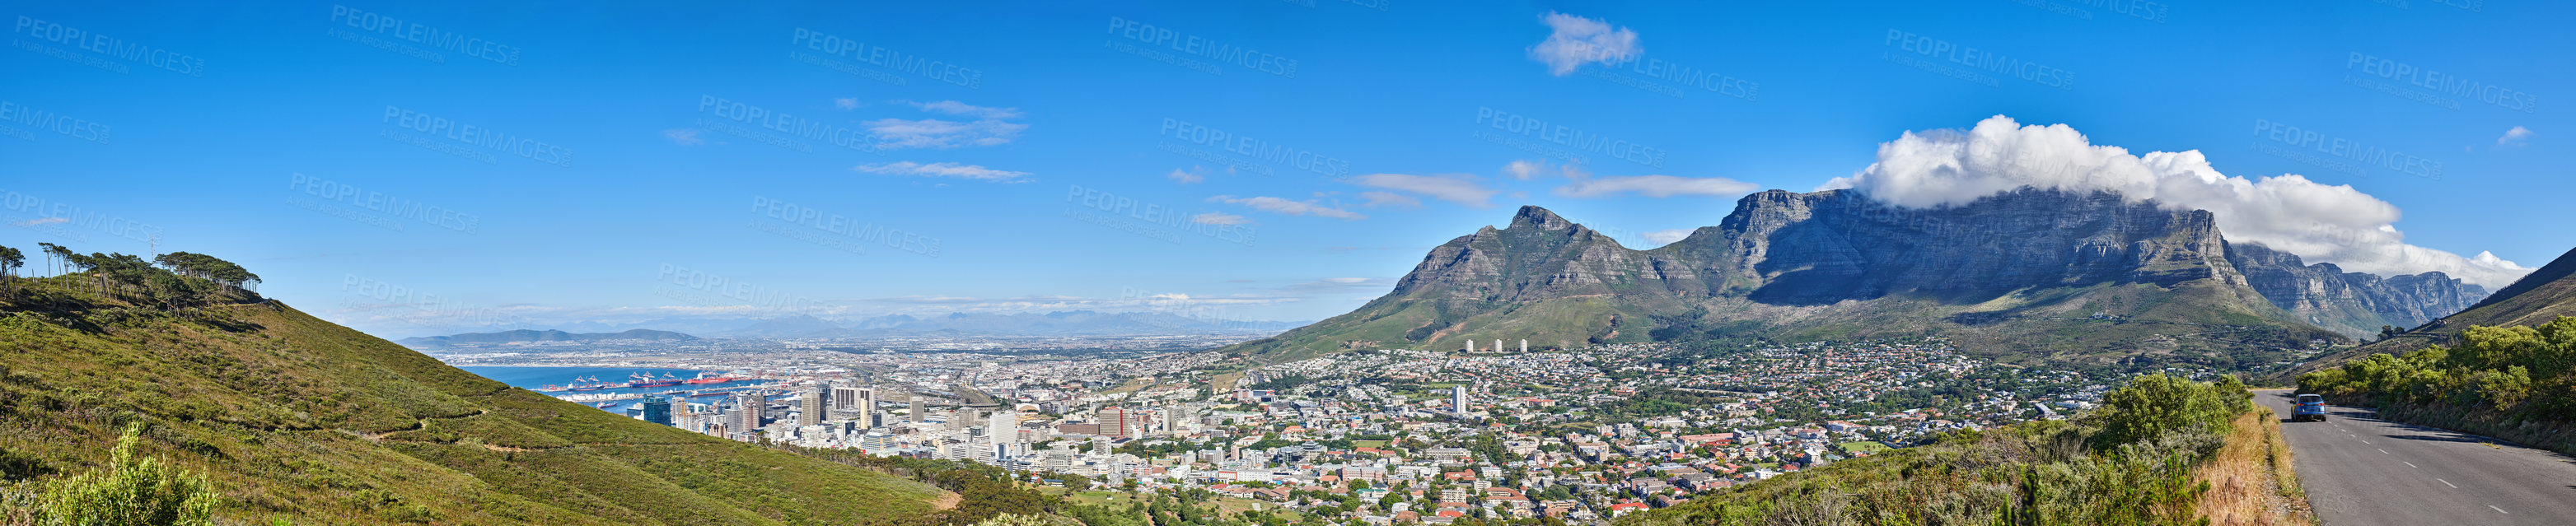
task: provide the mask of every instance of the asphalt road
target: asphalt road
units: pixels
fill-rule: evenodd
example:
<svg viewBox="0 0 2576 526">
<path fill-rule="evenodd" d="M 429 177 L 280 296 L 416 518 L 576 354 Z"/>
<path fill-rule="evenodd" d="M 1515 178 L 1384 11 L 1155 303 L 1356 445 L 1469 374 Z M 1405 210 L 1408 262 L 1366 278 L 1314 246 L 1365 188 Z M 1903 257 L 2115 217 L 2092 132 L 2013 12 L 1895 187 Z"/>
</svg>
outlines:
<svg viewBox="0 0 2576 526">
<path fill-rule="evenodd" d="M 2517 524 L 2576 525 L 2576 458 L 2515 445 L 2480 436 L 2374 419 L 2372 409 L 2329 406 L 2329 418 L 2322 422 L 2288 422 L 2293 398 L 2289 390 L 2255 391 L 2256 399 L 2284 419 L 2282 431 L 2294 454 L 2294 465 L 2316 512 L 2327 526 Z"/>
</svg>

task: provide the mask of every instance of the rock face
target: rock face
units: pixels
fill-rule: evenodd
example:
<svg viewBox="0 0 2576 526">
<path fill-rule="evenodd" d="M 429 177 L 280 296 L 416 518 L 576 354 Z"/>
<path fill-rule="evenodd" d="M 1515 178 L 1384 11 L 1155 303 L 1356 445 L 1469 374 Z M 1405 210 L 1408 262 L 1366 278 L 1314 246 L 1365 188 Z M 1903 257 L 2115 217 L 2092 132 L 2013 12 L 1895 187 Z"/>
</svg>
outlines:
<svg viewBox="0 0 2576 526">
<path fill-rule="evenodd" d="M 1820 305 L 1903 293 L 1975 302 L 2023 289 L 2101 283 L 2148 283 L 2164 286 L 2226 274 L 2226 246 L 2207 211 L 2162 211 L 2150 203 L 2123 203 L 2117 195 L 2028 191 L 1987 198 L 1959 207 L 1925 210 L 1888 207 L 1846 190 L 1800 194 L 1775 190 L 1746 196 L 1720 226 L 1700 229 L 1684 240 L 1649 251 L 1629 250 L 1608 237 L 1537 207 L 1523 207 L 1507 229 L 1485 228 L 1435 248 L 1398 286 L 1391 296 L 1512 301 L 1607 293 L 1690 296 L 1739 296 L 1774 305 Z"/>
<path fill-rule="evenodd" d="M 1700 228 L 1681 241 L 1642 252 L 1538 207 L 1522 207 L 1505 229 L 1488 227 L 1436 247 L 1391 292 L 1356 311 L 1244 346 L 1253 351 L 1410 344 L 1443 349 L 1470 331 L 1565 345 L 1646 339 L 1716 325 L 1802 337 L 1860 337 L 1875 334 L 1949 333 L 1972 327 L 1996 341 L 2050 348 L 2145 349 L 2135 340 L 2153 339 L 2161 349 L 2207 350 L 2176 338 L 2218 332 L 2264 334 L 2268 342 L 2212 341 L 2209 345 L 2306 346 L 2312 339 L 2367 336 L 2385 325 L 2412 326 L 2467 307 L 2485 292 L 2438 273 L 2384 278 L 2313 264 L 2256 245 L 2228 243 L 2207 211 L 2169 209 L 2106 192 L 2084 193 L 2024 189 L 1945 208 L 1915 209 L 1888 206 L 1849 190 L 1796 193 L 1776 190 L 1747 195 L 1718 226 Z M 2086 320 L 2144 324 L 2133 326 L 2070 325 Z"/>
<path fill-rule="evenodd" d="M 1747 196 L 1716 231 L 1703 230 L 1676 244 L 1712 244 L 1703 253 L 1719 256 L 1709 270 L 1726 272 L 1734 282 L 1760 285 L 1748 297 L 1772 304 L 1822 304 L 1902 293 L 1926 294 L 1961 301 L 1983 301 L 2015 290 L 2106 282 L 2171 284 L 2218 276 L 2218 268 L 2207 263 L 2220 259 L 2224 249 L 2211 215 L 2202 211 L 2166 211 L 2149 204 L 2123 203 L 2118 195 L 2026 191 L 1985 198 L 1957 207 L 1923 210 L 1888 207 L 1847 190 L 1799 194 L 1776 190 Z"/>
<path fill-rule="evenodd" d="M 2306 317 L 2311 323 L 2345 332 L 2376 333 L 2382 324 L 2402 329 L 2412 328 L 2465 309 L 2488 295 L 2482 287 L 2464 283 L 2438 272 L 2382 278 L 2368 273 L 2344 272 L 2330 262 L 2304 266 L 2298 256 L 2249 243 L 2228 244 L 2227 259 L 2243 273 L 2251 286 L 2278 308 Z"/>
</svg>

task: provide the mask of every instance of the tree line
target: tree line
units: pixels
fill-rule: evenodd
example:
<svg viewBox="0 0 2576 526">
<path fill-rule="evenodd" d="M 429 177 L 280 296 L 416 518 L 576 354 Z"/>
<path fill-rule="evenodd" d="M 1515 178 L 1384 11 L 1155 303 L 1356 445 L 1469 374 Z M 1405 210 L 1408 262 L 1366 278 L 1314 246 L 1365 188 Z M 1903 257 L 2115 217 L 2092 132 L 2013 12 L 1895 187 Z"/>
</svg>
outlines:
<svg viewBox="0 0 2576 526">
<path fill-rule="evenodd" d="M 71 291 L 174 308 L 194 307 L 257 297 L 255 289 L 261 278 L 238 264 L 208 255 L 186 252 L 175 252 L 157 255 L 149 259 L 129 254 L 107 252 L 79 253 L 67 247 L 50 243 L 38 243 L 48 277 L 43 279 Z M 17 296 L 28 292 L 20 281 L 20 271 L 26 263 L 26 254 L 16 248 L 0 246 L 0 278 L 8 281 L 7 286 L 0 286 L 0 294 Z"/>
</svg>

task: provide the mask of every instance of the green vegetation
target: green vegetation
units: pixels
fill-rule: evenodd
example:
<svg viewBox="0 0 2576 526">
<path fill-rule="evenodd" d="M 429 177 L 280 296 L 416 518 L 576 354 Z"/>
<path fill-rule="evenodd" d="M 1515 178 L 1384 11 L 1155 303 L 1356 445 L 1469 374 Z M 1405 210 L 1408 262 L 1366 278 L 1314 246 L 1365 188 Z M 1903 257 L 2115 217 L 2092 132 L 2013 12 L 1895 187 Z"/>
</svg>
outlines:
<svg viewBox="0 0 2576 526">
<path fill-rule="evenodd" d="M 2505 438 L 2563 452 L 2576 453 L 2576 317 L 2563 317 L 2536 327 L 2472 327 L 2461 333 L 2461 344 L 2455 347 L 2431 346 L 2396 357 L 2382 352 L 2351 361 L 2337 368 L 2309 372 L 2298 379 L 2301 392 L 2322 394 L 2337 402 L 2378 406 L 2386 417 Z"/>
<path fill-rule="evenodd" d="M 125 430 L 113 452 L 110 464 L 95 472 L 56 481 L 47 487 L 33 519 L 40 524 L 93 525 L 99 526 L 212 525 L 211 516 L 216 497 L 204 475 L 172 470 L 157 458 L 136 458 L 134 451 L 143 427 L 135 424 Z"/>
<path fill-rule="evenodd" d="M 2194 468 L 2216 457 L 2240 415 L 2257 410 L 2244 386 L 2229 376 L 2214 383 L 2198 383 L 2161 375 L 2144 375 L 2106 396 L 2104 408 L 2075 421 L 2039 421 L 1983 432 L 1958 432 L 1931 444 L 1838 463 L 1702 496 L 1682 505 L 1618 519 L 1623 526 L 1748 524 L 2192 524 L 2208 485 L 2199 480 Z"/>
<path fill-rule="evenodd" d="M 79 473 L 120 473 L 149 459 L 163 471 L 196 473 L 213 493 L 211 516 L 217 523 L 380 524 L 913 524 L 931 516 L 940 488 L 875 471 L 650 424 L 483 379 L 386 341 L 318 319 L 235 286 L 257 278 L 215 259 L 170 254 L 159 267 L 125 254 L 78 255 L 49 245 L 46 269 L 69 273 L 38 278 L 0 277 L 0 510 L 0 524 L 33 518 L 32 508 L 59 495 L 106 495 L 61 489 L 95 483 Z M 135 496 L 112 499 L 141 508 L 156 500 Z"/>
</svg>

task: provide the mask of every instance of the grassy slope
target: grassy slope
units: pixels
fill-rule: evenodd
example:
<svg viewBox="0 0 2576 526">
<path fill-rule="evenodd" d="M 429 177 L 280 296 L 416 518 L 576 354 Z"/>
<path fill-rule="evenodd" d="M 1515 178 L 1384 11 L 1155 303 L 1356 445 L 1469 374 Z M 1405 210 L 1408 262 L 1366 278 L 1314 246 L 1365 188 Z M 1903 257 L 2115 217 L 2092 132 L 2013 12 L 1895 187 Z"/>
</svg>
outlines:
<svg viewBox="0 0 2576 526">
<path fill-rule="evenodd" d="M 33 460 L 38 469 L 0 486 L 0 491 L 31 492 L 40 478 L 84 472 L 104 463 L 107 447 L 125 422 L 148 423 L 145 451 L 212 476 L 224 498 L 217 515 L 245 519 L 295 517 L 299 523 L 588 524 L 843 524 L 909 521 L 928 513 L 938 489 L 885 474 L 708 437 L 618 416 L 483 379 L 382 340 L 307 315 L 277 303 L 212 307 L 185 314 L 129 306 L 53 289 L 38 299 L 0 302 L 0 455 Z"/>
<path fill-rule="evenodd" d="M 2045 421 L 1994 430 L 1977 437 L 1891 451 L 1701 495 L 1684 504 L 1616 519 L 1618 526 L 1666 526 L 1728 524 L 1984 523 L 2004 508 L 2027 505 L 2029 494 L 2016 487 L 2027 476 L 2048 480 L 2051 507 L 2093 511 L 2122 502 L 2106 495 L 2128 490 L 2137 480 L 2087 478 L 2082 468 L 2069 469 L 2068 462 L 2085 457 L 2083 441 L 2063 422 Z M 2208 483 L 2211 490 L 2176 512 L 2180 515 L 2211 518 L 2213 524 L 2314 524 L 2270 410 L 2256 410 L 2236 419 L 2215 453 L 2192 469 L 2191 481 Z"/>
</svg>

